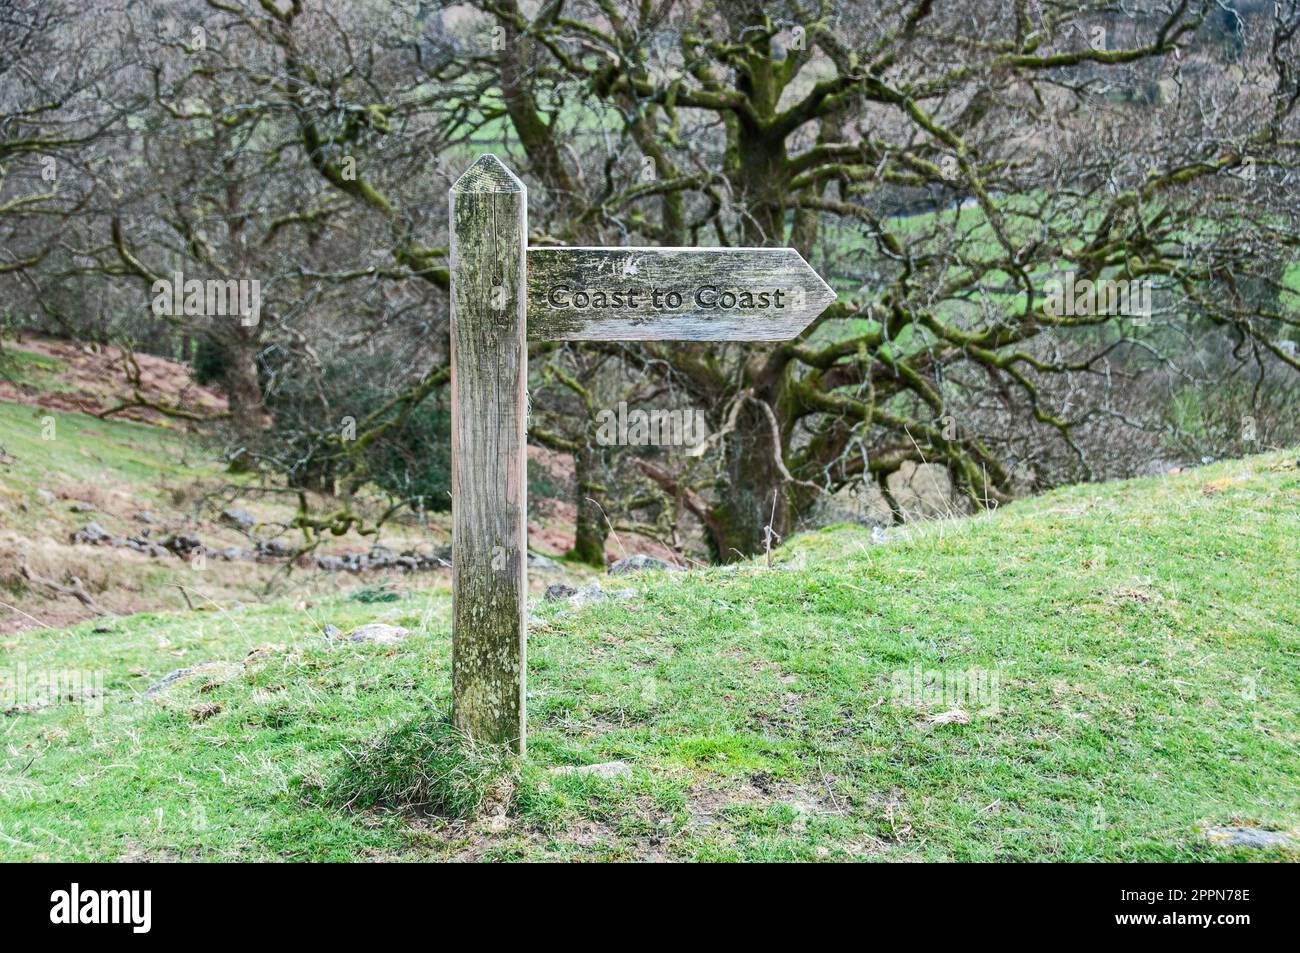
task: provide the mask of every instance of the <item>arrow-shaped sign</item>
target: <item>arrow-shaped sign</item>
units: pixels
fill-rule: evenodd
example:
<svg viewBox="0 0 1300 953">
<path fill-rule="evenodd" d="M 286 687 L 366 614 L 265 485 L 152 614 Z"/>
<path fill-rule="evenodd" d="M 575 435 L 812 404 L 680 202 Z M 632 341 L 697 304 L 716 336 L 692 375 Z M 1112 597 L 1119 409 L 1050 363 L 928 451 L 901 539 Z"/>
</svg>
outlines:
<svg viewBox="0 0 1300 953">
<path fill-rule="evenodd" d="M 792 248 L 527 247 L 527 188 L 494 155 L 483 155 L 452 187 L 450 201 L 453 578 L 453 722 L 477 740 L 511 743 L 522 756 L 526 748 L 527 468 L 527 337 L 545 340 L 690 340 L 779 341 L 797 337 L 835 298 L 835 294 Z"/>
<path fill-rule="evenodd" d="M 528 289 L 527 330 L 529 338 L 543 340 L 704 340 L 775 341 L 793 339 L 835 299 L 835 293 L 792 248 L 534 247 L 527 250 Z"/>
</svg>

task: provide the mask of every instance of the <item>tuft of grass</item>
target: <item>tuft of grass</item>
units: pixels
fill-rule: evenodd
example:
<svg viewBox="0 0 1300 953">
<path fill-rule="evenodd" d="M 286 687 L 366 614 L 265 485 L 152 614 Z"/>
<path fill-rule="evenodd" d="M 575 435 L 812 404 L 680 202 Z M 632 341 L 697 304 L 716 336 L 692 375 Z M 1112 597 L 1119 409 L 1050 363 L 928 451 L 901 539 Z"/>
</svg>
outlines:
<svg viewBox="0 0 1300 953">
<path fill-rule="evenodd" d="M 0 350 L 0 378 L 20 386 L 27 387 L 38 390 L 61 390 L 67 387 L 57 387 L 59 373 L 64 369 L 65 363 L 57 358 L 17 349 Z"/>
<path fill-rule="evenodd" d="M 325 787 L 326 799 L 337 806 L 359 809 L 382 807 L 397 810 L 421 810 L 450 819 L 467 819 L 476 816 L 487 800 L 499 801 L 510 784 L 515 761 L 504 747 L 479 744 L 451 725 L 447 716 L 420 716 L 372 738 L 355 750 L 345 749 L 344 763 Z"/>
<path fill-rule="evenodd" d="M 352 601 L 368 604 L 394 602 L 400 600 L 401 594 L 388 588 L 385 584 L 380 586 L 366 587 L 358 590 L 347 597 Z"/>
</svg>

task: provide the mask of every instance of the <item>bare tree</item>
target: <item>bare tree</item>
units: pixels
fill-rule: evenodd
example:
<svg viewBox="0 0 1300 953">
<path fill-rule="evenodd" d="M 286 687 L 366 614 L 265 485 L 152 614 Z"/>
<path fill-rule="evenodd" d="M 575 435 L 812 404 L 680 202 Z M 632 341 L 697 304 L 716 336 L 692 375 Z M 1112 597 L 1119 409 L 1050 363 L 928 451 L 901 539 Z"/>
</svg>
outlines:
<svg viewBox="0 0 1300 953">
<path fill-rule="evenodd" d="M 646 344 L 634 358 L 645 372 L 678 382 L 701 406 L 717 409 L 718 450 L 692 470 L 647 471 L 663 490 L 696 511 L 720 560 L 758 551 L 768 524 L 783 534 L 820 493 L 866 477 L 881 479 L 908 461 L 942 462 L 979 506 L 1006 499 L 1013 490 L 1018 432 L 1045 429 L 1074 455 L 1073 478 L 1094 472 L 1080 432 L 1110 414 L 1105 383 L 1126 370 L 1132 352 L 1159 348 L 1159 330 L 1208 319 L 1293 370 L 1297 361 L 1276 338 L 1296 321 L 1293 311 L 1220 292 L 1245 275 L 1279 291 L 1278 266 L 1295 258 L 1296 208 L 1279 199 L 1296 169 L 1296 4 L 1278 4 L 1232 33 L 1235 64 L 1222 62 L 1224 33 L 1215 3 L 938 5 L 921 0 L 874 8 L 832 3 L 546 3 L 533 15 L 506 0 L 484 3 L 505 37 L 495 50 L 504 106 L 546 208 L 548 236 L 639 243 L 793 244 L 837 281 L 841 299 L 798 341 L 765 349 Z M 1151 284 L 1159 302 L 1154 329 L 1111 307 L 1055 308 L 1048 283 L 1063 277 L 1093 288 L 1100 281 Z M 582 95 L 586 111 L 564 108 Z"/>
<path fill-rule="evenodd" d="M 302 506 L 296 524 L 310 535 L 365 526 L 353 497 L 374 480 L 380 452 L 447 382 L 446 189 L 479 150 L 504 150 L 529 179 L 533 244 L 794 245 L 836 286 L 840 299 L 796 341 L 772 346 L 539 344 L 532 347 L 533 441 L 574 457 L 575 556 L 599 564 L 610 527 L 632 527 L 678 545 L 683 527 L 701 533 L 716 560 L 751 554 L 790 530 L 825 494 L 925 461 L 947 466 L 971 506 L 992 506 L 1028 486 L 1116 474 L 1157 444 L 1191 448 L 1205 443 L 1170 411 L 1183 388 L 1232 387 L 1231 413 L 1279 413 L 1297 379 L 1298 0 L 976 3 L 713 0 L 575 0 L 336 4 L 295 0 L 187 0 L 114 6 L 95 32 L 80 8 L 21 0 L 0 14 L 0 149 L 4 279 L 51 320 L 122 343 L 211 359 L 231 400 L 231 455 L 285 475 L 291 487 L 339 491 L 328 513 Z M 660 454 L 595 441 L 595 417 L 624 399 L 704 409 L 712 432 L 698 454 Z M 152 312 L 155 285 L 175 275 L 261 283 L 259 319 Z M 387 361 L 392 368 L 362 402 L 351 380 Z M 41 179 L 50 158 L 77 173 L 55 187 Z M 1211 428 L 1225 442 L 1228 417 Z"/>
</svg>

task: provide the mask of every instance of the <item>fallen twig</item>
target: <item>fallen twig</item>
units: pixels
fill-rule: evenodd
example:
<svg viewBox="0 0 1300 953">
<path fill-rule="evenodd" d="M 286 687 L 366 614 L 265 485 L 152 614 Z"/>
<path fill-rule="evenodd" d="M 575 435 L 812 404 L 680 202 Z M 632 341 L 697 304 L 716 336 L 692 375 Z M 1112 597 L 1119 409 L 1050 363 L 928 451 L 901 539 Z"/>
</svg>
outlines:
<svg viewBox="0 0 1300 953">
<path fill-rule="evenodd" d="M 40 576 L 32 571 L 25 555 L 20 568 L 20 574 L 26 579 L 35 584 L 44 586 L 59 595 L 72 596 L 88 608 L 101 615 L 109 615 L 113 614 L 101 606 L 87 593 L 81 580 L 77 577 L 71 577 L 72 585 L 67 586 Z"/>
</svg>

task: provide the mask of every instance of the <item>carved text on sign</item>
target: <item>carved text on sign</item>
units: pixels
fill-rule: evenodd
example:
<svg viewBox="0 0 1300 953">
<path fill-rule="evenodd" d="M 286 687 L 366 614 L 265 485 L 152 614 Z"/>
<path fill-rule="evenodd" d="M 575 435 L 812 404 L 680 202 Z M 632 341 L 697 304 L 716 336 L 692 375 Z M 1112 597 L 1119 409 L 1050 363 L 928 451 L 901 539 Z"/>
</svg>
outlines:
<svg viewBox="0 0 1300 953">
<path fill-rule="evenodd" d="M 509 744 L 522 756 L 526 750 L 527 484 L 528 340 L 579 341 L 677 340 L 682 341 L 778 341 L 794 339 L 835 300 L 835 293 L 792 248 L 528 247 L 527 189 L 495 156 L 484 155 L 455 183 L 450 195 L 453 589 L 453 724 L 475 740 Z M 640 433 L 621 403 L 618 433 L 598 434 L 601 442 L 640 443 Z"/>
<path fill-rule="evenodd" d="M 788 340 L 803 330 L 836 296 L 793 248 L 617 248 L 549 246 L 528 248 L 528 337 L 535 340 Z"/>
<path fill-rule="evenodd" d="M 548 290 L 545 297 L 547 305 L 558 310 L 616 309 L 633 310 L 677 311 L 686 306 L 703 311 L 720 310 L 724 311 L 778 309 L 792 307 L 801 308 L 806 305 L 797 299 L 803 296 L 803 290 L 778 288 L 754 291 L 706 285 L 686 294 L 676 289 L 597 289 L 575 288 L 562 284 Z"/>
</svg>

